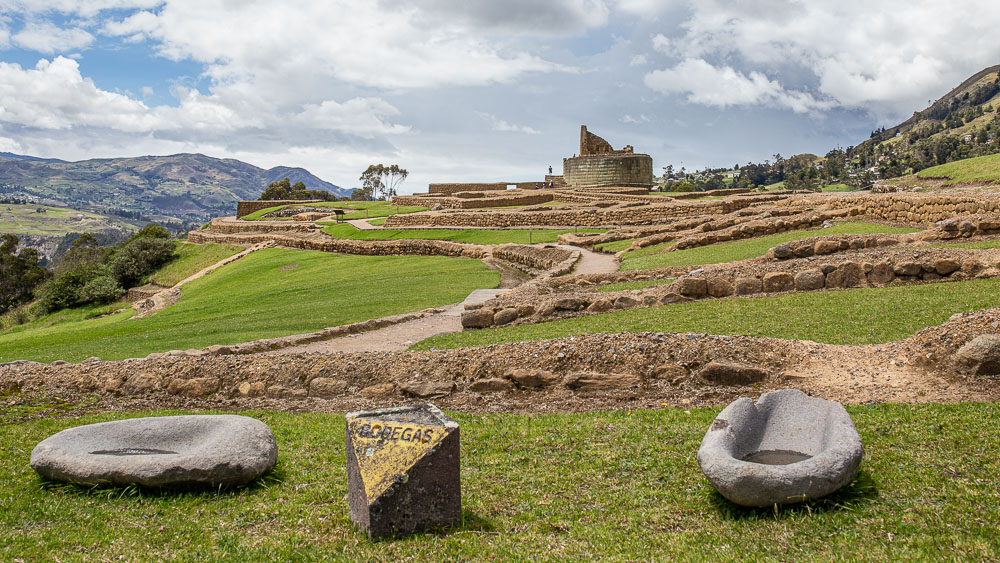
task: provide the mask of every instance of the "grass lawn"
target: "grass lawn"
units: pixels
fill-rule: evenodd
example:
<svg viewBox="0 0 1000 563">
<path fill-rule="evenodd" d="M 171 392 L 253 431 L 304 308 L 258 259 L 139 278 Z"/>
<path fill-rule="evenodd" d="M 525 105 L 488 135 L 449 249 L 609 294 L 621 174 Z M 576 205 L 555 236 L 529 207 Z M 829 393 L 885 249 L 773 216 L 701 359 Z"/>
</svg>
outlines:
<svg viewBox="0 0 1000 563">
<path fill-rule="evenodd" d="M 621 240 L 604 243 L 596 244 L 593 246 L 595 251 L 610 253 L 615 253 L 629 248 L 636 238 L 630 238 Z"/>
<path fill-rule="evenodd" d="M 772 297 L 720 299 L 629 310 L 571 318 L 536 324 L 470 331 L 433 337 L 417 343 L 411 349 L 453 348 L 545 339 L 596 333 L 650 332 L 688 332 L 782 338 L 851 345 L 874 344 L 903 339 L 922 329 L 944 323 L 952 314 L 1000 306 L 1000 279 L 990 279 L 896 287 L 796 293 Z"/>
<path fill-rule="evenodd" d="M 0 205 L 0 233 L 52 236 L 60 236 L 70 233 L 94 232 L 109 229 L 119 229 L 129 233 L 138 230 L 135 226 L 118 217 L 100 215 L 90 212 L 67 208 L 35 204 L 15 204 L 5 203 Z"/>
<path fill-rule="evenodd" d="M 961 182 L 984 181 L 996 182 L 1000 180 L 1000 153 L 986 156 L 964 159 L 925 169 L 917 173 L 918 178 L 950 178 L 946 184 Z"/>
<path fill-rule="evenodd" d="M 668 284 L 673 282 L 676 278 L 665 278 L 667 279 L 653 280 L 642 280 L 614 283 L 602 286 L 595 290 L 599 292 L 612 292 L 637 289 L 642 289 L 655 286 Z"/>
<path fill-rule="evenodd" d="M 723 263 L 751 258 L 764 255 L 771 248 L 781 243 L 813 237 L 846 234 L 877 234 L 918 232 L 918 229 L 891 227 L 877 224 L 856 222 L 843 222 L 824 229 L 799 230 L 742 240 L 728 242 L 670 252 L 661 252 L 674 244 L 674 242 L 662 243 L 626 253 L 621 259 L 621 270 L 657 269 L 666 267 Z"/>
<path fill-rule="evenodd" d="M 866 449 L 856 480 L 829 498 L 777 509 L 744 509 L 723 499 L 700 473 L 694 453 L 718 409 L 701 408 L 557 415 L 452 414 L 461 425 L 462 500 L 464 523 L 452 530 L 378 542 L 369 541 L 350 522 L 347 501 L 343 415 L 248 412 L 272 426 L 280 453 L 276 469 L 256 486 L 224 491 L 161 493 L 132 489 L 85 490 L 41 480 L 27 464 L 32 446 L 46 437 L 67 427 L 122 418 L 108 413 L 72 419 L 44 418 L 0 426 L 0 560 L 145 561 L 185 560 L 282 561 L 345 560 L 359 561 L 526 560 L 690 560 L 870 560 L 993 559 L 1000 550 L 1000 463 L 992 445 L 1000 443 L 1000 406 L 995 404 L 877 405 L 848 407 Z M 161 412 L 123 415 L 180 414 Z"/>
<path fill-rule="evenodd" d="M 324 328 L 462 301 L 473 289 L 497 287 L 500 274 L 487 269 L 479 260 L 416 256 L 394 257 L 349 256 L 310 251 L 264 249 L 184 286 L 180 302 L 150 317 L 128 320 L 133 311 L 101 318 L 0 335 L 0 362 L 22 359 L 49 362 L 58 359 L 75 362 L 94 355 L 106 360 L 145 356 L 150 352 L 228 344 L 313 331 Z"/>
<path fill-rule="evenodd" d="M 336 201 L 334 202 L 321 202 L 305 204 L 296 204 L 309 207 L 349 209 L 354 211 L 345 214 L 344 219 L 362 219 L 372 217 L 383 217 L 395 214 L 401 214 L 426 211 L 428 207 L 406 206 L 396 206 L 388 201 Z M 273 207 L 266 208 L 242 217 L 245 220 L 258 220 L 268 213 L 282 209 L 287 205 L 281 205 Z"/>
<path fill-rule="evenodd" d="M 47 327 L 99 317 L 121 309 L 131 309 L 131 303 L 126 301 L 119 301 L 114 303 L 100 305 L 94 304 L 68 309 L 64 309 L 42 316 L 27 323 L 16 325 L 8 329 L 0 330 L 0 335 L 10 334 Z"/>
<path fill-rule="evenodd" d="M 833 184 L 821 186 L 820 190 L 824 192 L 847 192 L 854 191 L 853 187 L 849 185 L 840 183 L 842 184 Z"/>
<path fill-rule="evenodd" d="M 240 246 L 211 243 L 201 244 L 179 243 L 175 251 L 176 257 L 149 277 L 148 281 L 166 287 L 171 287 L 195 273 L 243 250 Z"/>
<path fill-rule="evenodd" d="M 958 248 L 981 249 L 987 249 L 1000 248 L 1000 239 L 995 239 L 991 240 L 986 240 L 963 242 L 936 244 L 932 247 L 941 248 Z"/>
<path fill-rule="evenodd" d="M 397 230 L 393 229 L 361 230 L 346 224 L 324 223 L 323 232 L 337 238 L 359 240 L 386 240 L 409 239 L 444 240 L 456 242 L 476 244 L 494 244 L 517 243 L 523 244 L 555 242 L 560 234 L 576 232 L 587 233 L 604 233 L 606 229 L 517 229 L 495 230 L 458 229 Z"/>
</svg>

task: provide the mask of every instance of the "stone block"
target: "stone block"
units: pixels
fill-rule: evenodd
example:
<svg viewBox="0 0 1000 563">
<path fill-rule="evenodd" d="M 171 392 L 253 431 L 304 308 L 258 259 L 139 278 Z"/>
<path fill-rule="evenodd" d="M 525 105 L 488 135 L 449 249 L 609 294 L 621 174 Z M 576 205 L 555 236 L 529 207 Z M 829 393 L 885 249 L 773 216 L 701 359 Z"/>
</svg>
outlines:
<svg viewBox="0 0 1000 563">
<path fill-rule="evenodd" d="M 632 389 L 642 384 L 642 379 L 636 374 L 612 374 L 585 372 L 570 373 L 564 380 L 564 384 L 569 388 L 580 393 L 590 393 L 602 391 L 618 391 Z"/>
<path fill-rule="evenodd" d="M 234 415 L 187 415 L 129 419 L 81 426 L 62 431 L 44 440 L 35 447 L 30 458 L 31 467 L 44 477 L 83 484 L 138 485 L 153 487 L 238 485 L 252 481 L 271 469 L 277 461 L 277 445 L 272 432 L 265 423 L 249 417 Z"/>
<path fill-rule="evenodd" d="M 707 293 L 707 282 L 705 278 L 687 276 L 679 279 L 675 282 L 675 286 L 679 294 L 693 297 L 702 296 Z"/>
<path fill-rule="evenodd" d="M 616 298 L 614 303 L 614 307 L 620 309 L 624 309 L 631 308 L 635 307 L 639 305 L 639 301 L 633 298 L 628 296 L 623 295 Z"/>
<path fill-rule="evenodd" d="M 958 261 L 948 258 L 939 258 L 932 261 L 932 266 L 937 275 L 946 276 L 960 269 L 960 265 Z"/>
<path fill-rule="evenodd" d="M 862 460 L 863 445 L 848 413 L 839 403 L 809 396 L 794 388 L 762 394 L 756 403 L 745 396 L 728 405 L 715 419 L 706 433 L 698 452 L 699 466 L 712 485 L 727 499 L 737 504 L 758 507 L 800 502 L 825 496 L 850 483 Z"/>
<path fill-rule="evenodd" d="M 866 285 L 866 277 L 863 268 L 858 264 L 852 262 L 848 262 L 841 265 L 826 276 L 826 286 L 830 288 L 839 288 L 862 287 Z"/>
<path fill-rule="evenodd" d="M 493 325 L 499 326 L 508 324 L 518 318 L 518 308 L 505 308 L 494 314 L 493 321 Z"/>
<path fill-rule="evenodd" d="M 920 275 L 923 270 L 919 263 L 910 261 L 911 262 L 903 262 L 899 263 L 894 266 L 894 272 L 896 275 L 915 276 Z"/>
<path fill-rule="evenodd" d="M 459 425 L 431 404 L 348 413 L 346 417 L 346 437 L 349 511 L 351 519 L 371 538 L 393 537 L 433 528 L 451 526 L 461 522 L 460 444 Z"/>
<path fill-rule="evenodd" d="M 472 383 L 468 386 L 468 390 L 479 393 L 502 392 L 510 391 L 514 390 L 514 384 L 508 380 L 500 378 L 490 378 L 476 381 Z"/>
<path fill-rule="evenodd" d="M 794 278 L 792 274 L 785 272 L 771 272 L 764 275 L 763 280 L 763 291 L 769 293 L 788 291 L 794 289 Z"/>
<path fill-rule="evenodd" d="M 1000 335 L 992 334 L 985 334 L 976 337 L 959 348 L 952 356 L 953 361 L 976 375 L 1000 375 Z"/>
<path fill-rule="evenodd" d="M 796 273 L 794 277 L 794 288 L 798 291 L 808 291 L 821 289 L 825 287 L 825 277 L 821 270 L 817 268 L 810 268 Z"/>
<path fill-rule="evenodd" d="M 529 388 L 536 388 L 549 386 L 558 382 L 558 378 L 549 371 L 537 369 L 525 369 L 519 368 L 512 371 L 506 375 L 520 387 Z"/>
<path fill-rule="evenodd" d="M 717 297 L 724 297 L 732 295 L 735 291 L 733 284 L 729 281 L 723 278 L 717 277 L 711 277 L 707 279 L 707 292 L 710 296 Z"/>
<path fill-rule="evenodd" d="M 867 274 L 867 278 L 869 285 L 873 285 L 882 286 L 887 285 L 895 279 L 895 275 L 893 267 L 886 262 L 879 262 L 881 263 L 874 264 L 872 270 Z"/>
<path fill-rule="evenodd" d="M 313 396 L 326 397 L 340 395 L 346 392 L 348 385 L 346 381 L 330 378 L 318 377 L 310 381 L 309 386 L 309 395 Z"/>
<path fill-rule="evenodd" d="M 746 295 L 760 293 L 764 290 L 760 279 L 753 277 L 740 277 L 736 279 L 735 288 L 735 293 L 738 295 Z"/>
<path fill-rule="evenodd" d="M 475 329 L 482 328 L 487 328 L 493 325 L 494 314 L 491 309 L 483 308 L 475 310 L 463 312 L 461 318 L 462 327 Z"/>
<path fill-rule="evenodd" d="M 453 392 L 455 388 L 455 383 L 451 380 L 417 380 L 400 383 L 399 386 L 400 390 L 409 395 L 420 398 L 435 398 L 447 396 Z"/>
</svg>

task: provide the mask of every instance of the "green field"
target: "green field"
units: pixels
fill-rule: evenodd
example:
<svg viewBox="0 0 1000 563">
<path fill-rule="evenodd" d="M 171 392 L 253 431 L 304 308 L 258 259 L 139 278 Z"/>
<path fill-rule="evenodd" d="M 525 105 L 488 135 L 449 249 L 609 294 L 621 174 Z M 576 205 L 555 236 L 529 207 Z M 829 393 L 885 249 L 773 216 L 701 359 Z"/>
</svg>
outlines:
<svg viewBox="0 0 1000 563">
<path fill-rule="evenodd" d="M 636 238 L 630 238 L 621 240 L 604 243 L 594 244 L 594 250 L 596 251 L 610 253 L 615 253 L 629 248 Z"/>
<path fill-rule="evenodd" d="M 258 561 L 671 560 L 992 560 L 1000 551 L 1000 465 L 993 446 L 1000 442 L 1000 405 L 988 403 L 951 405 L 873 405 L 848 407 L 866 449 L 856 480 L 829 498 L 777 509 L 747 509 L 733 505 L 717 494 L 699 470 L 694 453 L 719 408 L 704 408 L 558 415 L 451 414 L 461 425 L 462 505 L 464 522 L 455 529 L 372 543 L 351 522 L 348 514 L 343 415 L 243 411 L 270 424 L 279 443 L 278 467 L 254 487 L 220 491 L 161 493 L 132 489 L 85 490 L 41 480 L 27 464 L 32 446 L 47 436 L 71 426 L 123 418 L 122 413 L 20 421 L 9 412 L 0 430 L 0 557 L 9 561 Z M 179 414 L 160 412 L 123 415 Z"/>
<path fill-rule="evenodd" d="M 647 332 L 686 332 L 767 337 L 813 341 L 834 344 L 875 344 L 903 339 L 922 329 L 940 324 L 956 313 L 973 311 L 1000 306 L 1000 279 L 989 279 L 895 287 L 795 293 L 769 297 L 717 299 L 591 315 L 535 324 L 472 331 L 436 336 L 417 343 L 411 349 L 452 348 L 480 346 L 510 342 L 530 341 L 597 333 Z"/>
<path fill-rule="evenodd" d="M 458 302 L 474 289 L 498 286 L 499 274 L 488 269 L 478 260 L 423 256 L 387 257 L 347 256 L 320 252 L 264 249 L 184 286 L 180 302 L 148 318 L 129 320 L 132 310 L 110 316 L 0 335 L 0 363 L 17 359 L 79 361 L 93 355 L 108 360 L 145 356 L 151 352 L 202 347 L 214 344 L 228 344 L 313 331 L 328 327 Z"/>
<path fill-rule="evenodd" d="M 322 202 L 302 204 L 294 204 L 308 207 L 344 209 L 353 211 L 345 214 L 343 219 L 363 219 L 371 217 L 383 217 L 395 214 L 404 214 L 422 211 L 426 211 L 428 207 L 406 206 L 396 206 L 387 201 L 338 201 L 334 202 Z M 280 205 L 259 210 L 241 218 L 245 220 L 260 220 L 265 214 L 285 208 L 288 205 Z"/>
<path fill-rule="evenodd" d="M 673 266 L 684 266 L 723 263 L 762 256 L 771 248 L 781 243 L 813 237 L 847 234 L 893 234 L 919 232 L 919 229 L 899 228 L 870 223 L 844 222 L 822 229 L 799 230 L 748 239 L 715 244 L 671 252 L 662 252 L 673 245 L 675 241 L 654 245 L 626 253 L 621 259 L 621 270 L 655 269 Z"/>
<path fill-rule="evenodd" d="M 138 230 L 135 226 L 119 218 L 104 216 L 89 212 L 66 208 L 38 205 L 0 204 L 0 233 L 6 233 L 51 236 L 60 236 L 70 233 L 94 232 L 111 229 L 117 229 L 127 232 Z"/>
<path fill-rule="evenodd" d="M 925 169 L 917 173 L 918 178 L 949 178 L 945 185 L 961 182 L 971 182 L 976 181 L 995 182 L 1000 181 L 1000 153 L 986 156 L 964 159 Z"/>
<path fill-rule="evenodd" d="M 179 243 L 175 251 L 175 258 L 166 264 L 149 277 L 148 281 L 165 287 L 170 287 L 192 275 L 218 262 L 243 250 L 240 246 L 211 243 L 201 244 Z"/>
<path fill-rule="evenodd" d="M 358 240 L 391 240 L 408 239 L 441 240 L 473 244 L 496 244 L 517 243 L 522 244 L 555 242 L 560 234 L 577 232 L 584 233 L 604 233 L 607 229 L 516 229 L 494 230 L 466 229 L 441 229 L 411 230 L 399 229 L 359 230 L 351 225 L 330 223 L 324 223 L 323 232 L 336 238 Z"/>
</svg>

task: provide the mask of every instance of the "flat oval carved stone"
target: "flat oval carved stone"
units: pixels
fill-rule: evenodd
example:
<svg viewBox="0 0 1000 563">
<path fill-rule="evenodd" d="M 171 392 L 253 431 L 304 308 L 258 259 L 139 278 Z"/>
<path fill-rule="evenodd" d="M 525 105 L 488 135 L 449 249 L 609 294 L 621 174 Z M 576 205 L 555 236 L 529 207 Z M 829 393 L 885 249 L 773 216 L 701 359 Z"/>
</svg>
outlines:
<svg viewBox="0 0 1000 563">
<path fill-rule="evenodd" d="M 266 424 L 254 418 L 236 415 L 185 415 L 128 419 L 75 427 L 57 433 L 39 443 L 32 452 L 29 465 L 40 474 L 52 479 L 91 485 L 101 484 L 120 485 L 137 484 L 150 487 L 239 485 L 250 482 L 273 468 L 277 459 L 277 445 L 273 434 Z"/>
<path fill-rule="evenodd" d="M 799 502 L 824 496 L 834 492 L 850 482 L 862 461 L 863 449 L 861 440 L 848 413 L 839 403 L 809 396 L 796 389 L 786 389 L 762 394 L 756 403 L 749 398 L 743 397 L 728 405 L 716 418 L 706 433 L 698 453 L 698 462 L 704 474 L 719 493 L 734 503 L 746 506 L 767 506 Z"/>
</svg>

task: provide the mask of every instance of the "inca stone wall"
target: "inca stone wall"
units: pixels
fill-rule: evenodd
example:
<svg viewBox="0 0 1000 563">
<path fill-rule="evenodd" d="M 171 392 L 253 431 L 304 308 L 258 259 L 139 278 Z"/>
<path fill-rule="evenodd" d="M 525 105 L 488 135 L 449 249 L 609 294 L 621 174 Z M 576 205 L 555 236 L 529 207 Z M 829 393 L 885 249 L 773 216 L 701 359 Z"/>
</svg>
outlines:
<svg viewBox="0 0 1000 563">
<path fill-rule="evenodd" d="M 429 193 L 445 194 L 449 195 L 457 192 L 468 191 L 503 191 L 508 189 L 508 183 L 504 182 L 502 183 L 439 183 L 429 184 Z"/>
<path fill-rule="evenodd" d="M 1000 213 L 1000 194 L 989 193 L 933 195 L 916 194 L 911 192 L 897 192 L 893 193 L 866 195 L 842 198 L 832 204 L 839 207 L 850 206 L 856 209 L 857 214 L 883 220 L 922 224 L 934 223 L 961 215 Z"/>
<path fill-rule="evenodd" d="M 321 202 L 322 200 L 256 200 L 252 201 L 238 201 L 236 216 L 241 217 L 253 213 L 262 209 L 283 205 L 314 203 Z"/>
<path fill-rule="evenodd" d="M 564 159 L 563 164 L 563 177 L 568 185 L 576 187 L 628 186 L 653 186 L 652 158 L 648 155 L 642 154 L 606 154 L 604 155 L 590 155 Z"/>
<path fill-rule="evenodd" d="M 310 233 L 261 233 L 223 234 L 206 231 L 191 231 L 188 237 L 189 242 L 200 243 L 212 242 L 225 244 L 248 245 L 266 242 L 272 242 L 283 247 L 349 254 L 377 256 L 414 255 L 464 257 L 481 259 L 489 255 L 489 247 L 480 245 L 456 243 L 448 241 L 409 239 L 382 241 L 368 241 L 344 239 L 335 239 L 327 236 Z"/>
<path fill-rule="evenodd" d="M 433 207 L 440 205 L 445 208 L 460 209 L 469 209 L 524 205 L 538 205 L 552 201 L 554 197 L 552 193 L 523 193 L 507 194 L 500 197 L 478 197 L 474 198 L 429 196 L 397 196 L 392 200 L 395 205 Z"/>
</svg>

